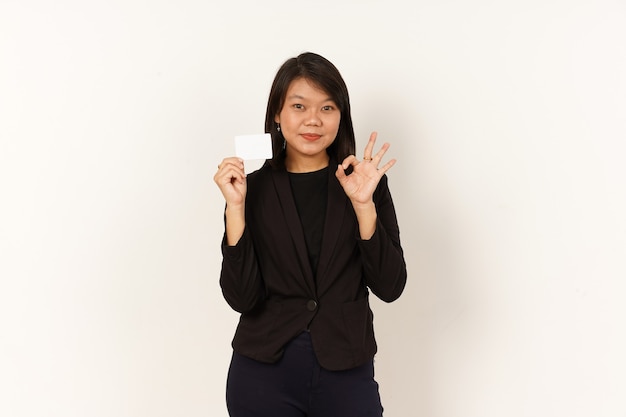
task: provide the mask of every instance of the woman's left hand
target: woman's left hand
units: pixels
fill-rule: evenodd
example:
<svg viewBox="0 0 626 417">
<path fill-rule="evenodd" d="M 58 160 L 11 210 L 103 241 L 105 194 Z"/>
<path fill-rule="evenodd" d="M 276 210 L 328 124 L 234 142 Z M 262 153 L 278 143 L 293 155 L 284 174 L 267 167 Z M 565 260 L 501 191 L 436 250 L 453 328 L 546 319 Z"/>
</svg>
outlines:
<svg viewBox="0 0 626 417">
<path fill-rule="evenodd" d="M 371 204 L 373 194 L 382 176 L 395 164 L 396 160 L 392 159 L 380 168 L 378 166 L 389 147 L 389 143 L 385 143 L 377 153 L 372 157 L 374 146 L 376 141 L 377 133 L 373 132 L 370 136 L 369 140 L 364 152 L 364 157 L 361 162 L 353 155 L 348 156 L 344 160 L 337 168 L 336 175 L 346 194 L 349 198 L 354 206 Z M 354 167 L 351 175 L 346 175 L 345 171 L 350 166 Z"/>
</svg>

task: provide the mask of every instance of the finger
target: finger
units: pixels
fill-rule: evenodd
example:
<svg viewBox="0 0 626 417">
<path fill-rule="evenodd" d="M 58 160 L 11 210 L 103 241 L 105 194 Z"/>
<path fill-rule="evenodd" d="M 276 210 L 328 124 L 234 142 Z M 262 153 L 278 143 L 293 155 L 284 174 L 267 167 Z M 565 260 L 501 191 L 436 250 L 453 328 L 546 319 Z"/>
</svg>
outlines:
<svg viewBox="0 0 626 417">
<path fill-rule="evenodd" d="M 377 164 L 381 161 L 384 155 L 387 151 L 389 149 L 390 145 L 389 143 L 385 143 L 377 153 L 372 160 L 374 162 Z"/>
<path fill-rule="evenodd" d="M 346 178 L 347 178 L 344 167 L 343 168 L 342 164 L 339 164 L 335 174 L 337 179 L 341 182 L 342 181 Z"/>
<path fill-rule="evenodd" d="M 344 170 L 348 168 L 350 165 L 354 165 L 358 164 L 358 161 L 354 155 L 350 155 L 344 159 L 341 165 Z"/>
<path fill-rule="evenodd" d="M 224 175 L 227 179 L 227 181 L 234 182 L 232 181 L 237 181 L 241 183 L 245 181 L 246 176 L 245 172 L 241 169 L 237 167 L 232 167 L 232 168 L 226 171 Z"/>
<path fill-rule="evenodd" d="M 377 136 L 377 132 L 372 132 L 369 139 L 364 151 L 364 159 L 372 159 L 372 155 Z"/>
<path fill-rule="evenodd" d="M 395 165 L 396 161 L 396 159 L 391 159 L 393 160 L 388 161 L 383 167 L 379 169 L 379 172 L 381 176 L 385 174 L 389 169 Z"/>
<path fill-rule="evenodd" d="M 243 160 L 239 158 L 235 157 L 226 157 L 228 158 L 224 158 L 219 165 L 224 166 L 222 165 L 231 164 L 243 164 Z"/>
<path fill-rule="evenodd" d="M 234 165 L 242 169 L 244 169 L 244 162 L 241 158 L 235 157 L 230 157 L 222 160 L 222 162 L 218 165 L 218 169 L 221 169 L 229 165 Z"/>
<path fill-rule="evenodd" d="M 218 170 L 215 175 L 215 178 L 222 176 L 230 172 L 235 172 L 239 173 L 245 177 L 245 170 L 244 166 L 243 161 L 236 159 L 232 160 L 225 160 L 220 164 L 218 166 Z"/>
<path fill-rule="evenodd" d="M 221 167 L 219 171 L 215 174 L 214 178 L 215 182 L 219 185 L 225 185 L 236 181 L 240 183 L 244 182 L 246 175 L 244 170 L 238 166 L 230 164 L 226 164 Z"/>
<path fill-rule="evenodd" d="M 243 172 L 245 172 L 243 162 L 241 162 L 237 160 L 225 160 L 220 164 L 218 166 L 218 170 L 216 174 L 217 175 L 221 175 L 232 170 Z"/>
</svg>

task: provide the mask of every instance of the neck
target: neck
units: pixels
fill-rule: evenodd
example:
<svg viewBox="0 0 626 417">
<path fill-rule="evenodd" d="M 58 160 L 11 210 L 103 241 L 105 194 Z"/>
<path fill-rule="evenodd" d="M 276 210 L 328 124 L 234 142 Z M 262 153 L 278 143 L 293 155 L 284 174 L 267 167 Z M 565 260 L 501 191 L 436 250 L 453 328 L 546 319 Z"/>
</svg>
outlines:
<svg viewBox="0 0 626 417">
<path fill-rule="evenodd" d="M 291 159 L 287 156 L 285 160 L 285 166 L 288 172 L 295 173 L 301 173 L 312 172 L 317 171 L 326 167 L 329 165 L 329 156 L 326 154 L 320 157 L 305 158 Z"/>
</svg>

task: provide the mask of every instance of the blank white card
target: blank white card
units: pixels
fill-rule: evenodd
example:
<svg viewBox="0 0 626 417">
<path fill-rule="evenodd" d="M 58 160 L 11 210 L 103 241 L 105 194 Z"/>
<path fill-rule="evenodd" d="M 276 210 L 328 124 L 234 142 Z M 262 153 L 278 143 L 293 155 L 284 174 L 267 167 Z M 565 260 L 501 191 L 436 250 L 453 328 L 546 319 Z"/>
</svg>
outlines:
<svg viewBox="0 0 626 417">
<path fill-rule="evenodd" d="M 268 159 L 272 158 L 272 147 L 271 136 L 268 132 L 264 134 L 246 135 L 241 135 L 235 136 L 235 152 L 236 156 L 244 160 Z"/>
</svg>

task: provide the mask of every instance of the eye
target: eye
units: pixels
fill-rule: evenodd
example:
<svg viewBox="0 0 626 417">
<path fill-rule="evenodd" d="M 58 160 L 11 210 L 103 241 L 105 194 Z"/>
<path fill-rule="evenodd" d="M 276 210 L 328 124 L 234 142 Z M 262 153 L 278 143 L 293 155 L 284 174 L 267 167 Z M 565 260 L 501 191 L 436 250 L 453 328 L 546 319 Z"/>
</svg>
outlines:
<svg viewBox="0 0 626 417">
<path fill-rule="evenodd" d="M 323 106 L 322 109 L 324 111 L 330 111 L 334 110 L 334 107 L 330 105 L 325 105 L 327 106 Z"/>
<path fill-rule="evenodd" d="M 292 105 L 293 108 L 296 109 L 300 110 L 304 108 L 305 107 L 301 104 L 297 103 Z"/>
</svg>

